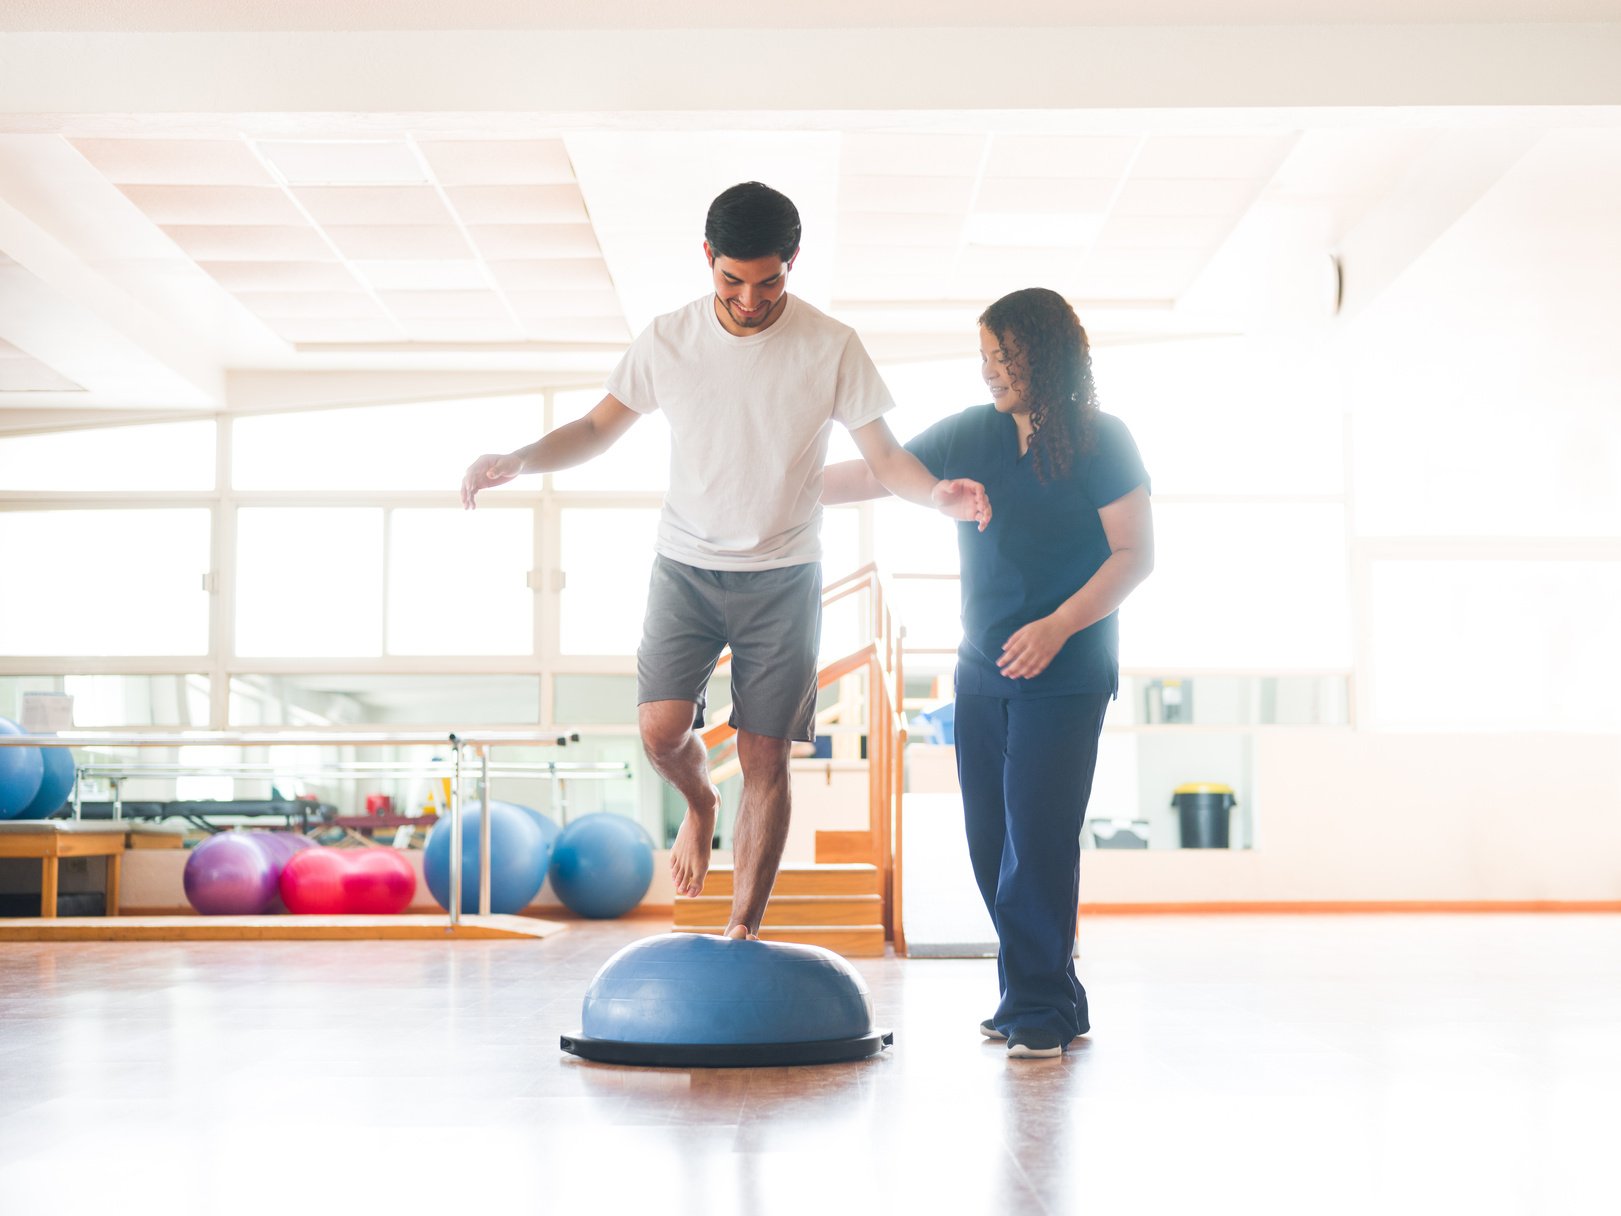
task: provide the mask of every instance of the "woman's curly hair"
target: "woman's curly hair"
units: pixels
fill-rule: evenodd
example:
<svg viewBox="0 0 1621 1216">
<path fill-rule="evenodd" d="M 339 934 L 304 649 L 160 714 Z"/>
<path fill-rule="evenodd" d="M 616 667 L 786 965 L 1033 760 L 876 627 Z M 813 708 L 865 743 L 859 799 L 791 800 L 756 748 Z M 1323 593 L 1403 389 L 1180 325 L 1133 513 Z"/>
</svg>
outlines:
<svg viewBox="0 0 1621 1216">
<path fill-rule="evenodd" d="M 978 320 L 996 339 L 1006 360 L 1009 374 L 1029 410 L 1032 428 L 1029 448 L 1039 482 L 1068 475 L 1075 456 L 1090 450 L 1094 442 L 1094 421 L 1099 408 L 1091 365 L 1089 341 L 1072 307 L 1059 293 L 1043 288 L 1026 288 L 1001 297 L 986 309 Z"/>
</svg>

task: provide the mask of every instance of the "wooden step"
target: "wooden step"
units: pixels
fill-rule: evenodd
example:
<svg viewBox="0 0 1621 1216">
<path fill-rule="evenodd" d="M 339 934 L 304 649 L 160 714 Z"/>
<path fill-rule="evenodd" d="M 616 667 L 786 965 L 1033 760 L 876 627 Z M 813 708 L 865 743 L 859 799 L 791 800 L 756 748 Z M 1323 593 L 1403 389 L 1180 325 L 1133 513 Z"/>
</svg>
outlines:
<svg viewBox="0 0 1621 1216">
<path fill-rule="evenodd" d="M 773 888 L 773 899 L 782 896 L 822 896 L 875 895 L 879 893 L 877 868 L 869 864 L 827 864 L 829 865 L 785 866 L 780 870 Z M 705 879 L 703 896 L 731 896 L 734 891 L 734 868 L 728 865 L 712 867 Z"/>
<path fill-rule="evenodd" d="M 848 957 L 882 957 L 885 952 L 885 939 L 883 927 L 878 924 L 859 926 L 804 926 L 776 928 L 764 925 L 759 936 L 764 940 L 816 945 Z M 687 928 L 677 925 L 675 932 L 718 934 L 719 928 Z"/>
<path fill-rule="evenodd" d="M 872 835 L 866 830 L 818 830 L 815 835 L 814 849 L 816 860 L 819 864 L 871 864 L 875 861 Z"/>
<path fill-rule="evenodd" d="M 882 922 L 881 898 L 875 894 L 850 896 L 782 896 L 774 893 L 767 904 L 762 924 L 774 928 L 801 926 L 859 926 Z M 694 898 L 677 898 L 674 907 L 674 922 L 677 928 L 725 928 L 729 922 L 732 898 L 722 895 L 705 895 Z"/>
</svg>

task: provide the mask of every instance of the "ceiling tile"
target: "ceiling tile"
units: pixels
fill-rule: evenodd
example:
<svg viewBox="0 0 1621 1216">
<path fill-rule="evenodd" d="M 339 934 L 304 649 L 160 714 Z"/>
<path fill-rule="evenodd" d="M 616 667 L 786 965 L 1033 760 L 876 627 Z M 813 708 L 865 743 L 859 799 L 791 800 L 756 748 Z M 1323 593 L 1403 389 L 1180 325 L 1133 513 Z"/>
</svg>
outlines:
<svg viewBox="0 0 1621 1216">
<path fill-rule="evenodd" d="M 1109 219 L 1098 236 L 1095 247 L 1100 251 L 1115 249 L 1165 249 L 1213 251 L 1232 229 L 1237 217 L 1229 215 L 1164 216 L 1160 215 L 1118 215 Z"/>
<path fill-rule="evenodd" d="M 862 212 L 900 211 L 955 214 L 966 212 L 973 201 L 975 181 L 973 176 L 947 177 L 850 176 L 840 179 L 837 205 L 841 211 Z"/>
<path fill-rule="evenodd" d="M 841 176 L 888 176 L 972 177 L 978 173 L 987 137 L 982 135 L 917 133 L 871 134 L 844 134 L 840 144 L 839 171 Z"/>
<path fill-rule="evenodd" d="M 837 214 L 837 241 L 840 246 L 927 246 L 945 250 L 953 249 L 963 236 L 964 220 L 960 214 L 892 212 L 861 212 L 848 211 Z"/>
<path fill-rule="evenodd" d="M 1100 214 L 1107 210 L 1118 183 L 1118 179 L 1087 178 L 993 178 L 988 176 L 980 185 L 974 204 L 975 211 L 1036 214 L 1081 213 Z"/>
<path fill-rule="evenodd" d="M 994 137 L 985 168 L 986 176 L 1018 178 L 1053 178 L 1068 177 L 1102 179 L 1117 178 L 1129 169 L 1141 141 L 1137 136 L 1012 136 L 999 134 Z"/>
<path fill-rule="evenodd" d="M 462 318 L 454 317 L 434 317 L 414 318 L 403 322 L 409 341 L 428 342 L 486 343 L 521 341 L 524 336 L 522 329 L 503 314 L 499 317 Z"/>
<path fill-rule="evenodd" d="M 217 186 L 213 185 L 126 185 L 119 189 L 152 220 L 161 225 L 207 224 L 222 225 L 298 225 L 306 221 L 280 187 Z"/>
<path fill-rule="evenodd" d="M 236 185 L 272 187 L 277 183 L 245 142 L 239 140 L 114 138 L 106 139 L 74 139 L 69 142 L 112 182 L 122 185 Z"/>
<path fill-rule="evenodd" d="M 290 185 L 424 183 L 429 179 L 427 170 L 413 147 L 406 140 L 375 140 L 371 141 L 259 141 L 258 148 Z"/>
<path fill-rule="evenodd" d="M 324 226 L 341 225 L 401 226 L 451 224 L 453 220 L 435 189 L 430 186 L 352 186 L 306 187 L 295 190 L 294 194 L 316 222 Z"/>
<path fill-rule="evenodd" d="M 353 269 L 374 287 L 383 290 L 471 290 L 488 288 L 488 282 L 481 264 L 471 259 L 447 260 L 361 261 L 352 263 Z"/>
<path fill-rule="evenodd" d="M 1260 183 L 1250 180 L 1189 179 L 1185 180 L 1134 179 L 1126 183 L 1116 201 L 1113 215 L 1231 215 L 1235 218 L 1245 210 L 1260 188 Z"/>
<path fill-rule="evenodd" d="M 12 344 L 0 339 L 0 393 L 17 392 L 85 392 L 81 386 Z"/>
<path fill-rule="evenodd" d="M 201 268 L 229 291 L 307 291 L 326 290 L 353 291 L 357 286 L 354 276 L 340 263 L 333 261 L 200 261 Z"/>
<path fill-rule="evenodd" d="M 1142 151 L 1132 168 L 1133 175 L 1148 178 L 1270 178 L 1299 137 L 1295 132 L 1276 135 L 1242 135 L 1151 136 L 1146 140 Z"/>
<path fill-rule="evenodd" d="M 358 291 L 341 292 L 331 291 L 293 292 L 240 291 L 233 294 L 251 311 L 263 318 L 308 320 L 319 319 L 384 319 L 384 313 L 369 295 Z"/>
<path fill-rule="evenodd" d="M 616 293 L 610 290 L 581 290 L 577 291 L 513 291 L 506 294 L 515 312 L 525 320 L 533 318 L 608 317 L 623 319 L 623 313 Z"/>
<path fill-rule="evenodd" d="M 542 186 L 520 186 L 448 187 L 446 193 L 452 206 L 465 223 L 472 225 L 502 225 L 548 223 L 590 223 L 579 188 L 574 185 Z"/>
<path fill-rule="evenodd" d="M 944 296 L 949 263 L 942 259 L 942 264 L 925 273 L 900 274 L 894 273 L 868 273 L 854 267 L 846 268 L 842 262 L 834 280 L 837 300 L 858 301 L 933 300 Z"/>
<path fill-rule="evenodd" d="M 384 343 L 401 341 L 402 335 L 398 327 L 388 320 L 357 320 L 272 318 L 265 321 L 266 325 L 285 340 L 300 344 L 345 343 Z"/>
<path fill-rule="evenodd" d="M 426 318 L 464 318 L 468 320 L 509 317 L 500 297 L 493 291 L 458 291 L 389 291 L 379 293 L 379 297 L 391 313 L 403 322 Z"/>
<path fill-rule="evenodd" d="M 575 175 L 563 142 L 558 140 L 424 140 L 417 143 L 440 182 L 446 185 L 481 184 L 560 184 L 574 182 Z"/>
<path fill-rule="evenodd" d="M 585 258 L 508 261 L 490 261 L 488 265 L 498 284 L 507 291 L 581 289 L 613 289 L 613 282 L 604 261 Z"/>
<path fill-rule="evenodd" d="M 354 260 L 395 260 L 403 261 L 468 259 L 472 253 L 460 230 L 450 224 L 434 226 L 328 226 L 325 231 L 344 257 Z"/>
<path fill-rule="evenodd" d="M 572 257 L 599 258 L 600 252 L 594 231 L 589 224 L 530 224 L 526 225 L 469 225 L 469 232 L 475 244 L 487 259 L 504 259 L 567 258 Z"/>
<path fill-rule="evenodd" d="M 206 225 L 164 225 L 163 230 L 182 250 L 195 259 L 221 261 L 329 260 L 333 258 L 332 250 L 311 225 L 298 226 Z"/>
</svg>

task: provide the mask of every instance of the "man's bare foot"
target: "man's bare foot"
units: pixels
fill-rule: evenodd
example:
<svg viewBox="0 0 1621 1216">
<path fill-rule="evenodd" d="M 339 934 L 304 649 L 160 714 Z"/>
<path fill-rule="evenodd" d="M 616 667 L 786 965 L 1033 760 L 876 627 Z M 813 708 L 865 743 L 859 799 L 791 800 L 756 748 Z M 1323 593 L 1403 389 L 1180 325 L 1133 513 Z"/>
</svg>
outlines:
<svg viewBox="0 0 1621 1216">
<path fill-rule="evenodd" d="M 742 924 L 733 924 L 725 931 L 724 936 L 733 940 L 744 940 L 759 941 L 760 939 L 757 935 L 749 931 L 747 926 Z"/>
<path fill-rule="evenodd" d="M 689 805 L 670 855 L 669 864 L 676 894 L 693 898 L 701 893 L 709 864 L 719 802 L 719 791 L 711 784 L 710 789 L 713 800 L 707 809 L 700 810 Z"/>
</svg>

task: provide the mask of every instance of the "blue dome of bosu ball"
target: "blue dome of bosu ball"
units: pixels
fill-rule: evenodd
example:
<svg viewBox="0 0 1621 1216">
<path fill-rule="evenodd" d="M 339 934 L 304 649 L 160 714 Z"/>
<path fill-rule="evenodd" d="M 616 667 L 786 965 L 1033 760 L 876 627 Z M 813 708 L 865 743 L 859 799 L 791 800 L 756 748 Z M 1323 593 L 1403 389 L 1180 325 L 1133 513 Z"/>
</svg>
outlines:
<svg viewBox="0 0 1621 1216">
<path fill-rule="evenodd" d="M 581 1034 L 561 1038 L 562 1050 L 598 1062 L 679 1067 L 711 1067 L 829 1063 L 875 1056 L 894 1041 L 891 1032 L 873 1030 L 871 997 L 862 976 L 840 955 L 812 945 L 737 940 L 701 934 L 666 934 L 640 940 L 618 951 L 600 968 L 583 1001 Z"/>
</svg>

